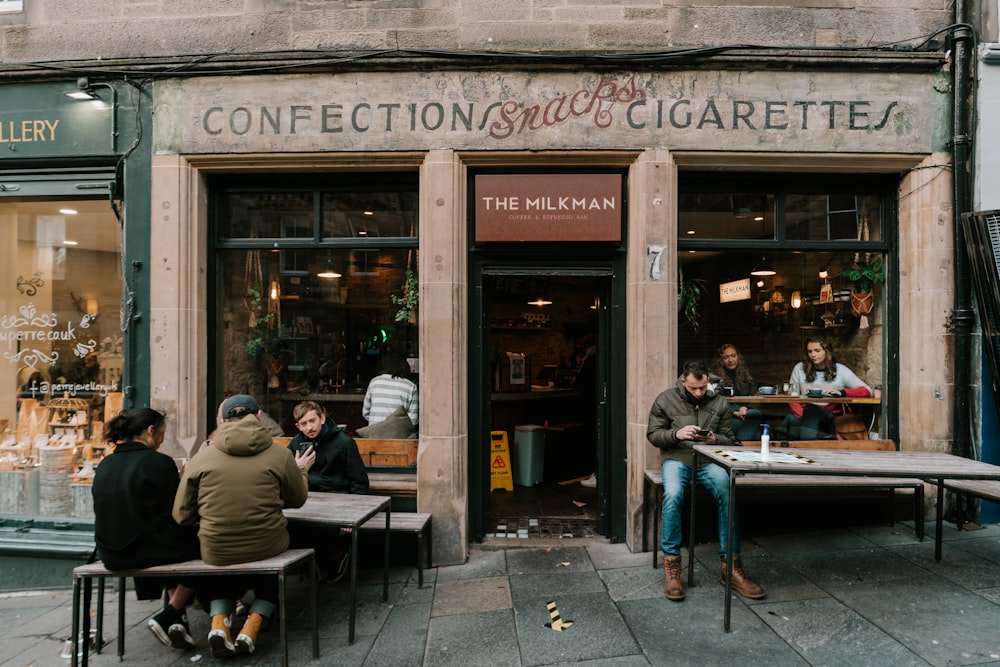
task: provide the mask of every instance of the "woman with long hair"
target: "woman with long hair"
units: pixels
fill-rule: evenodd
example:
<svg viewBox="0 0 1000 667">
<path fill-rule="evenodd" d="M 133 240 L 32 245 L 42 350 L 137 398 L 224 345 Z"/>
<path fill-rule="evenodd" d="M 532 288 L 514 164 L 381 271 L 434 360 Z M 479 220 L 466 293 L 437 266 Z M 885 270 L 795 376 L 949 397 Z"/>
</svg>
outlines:
<svg viewBox="0 0 1000 667">
<path fill-rule="evenodd" d="M 740 351 L 732 343 L 725 343 L 717 349 L 717 357 L 709 371 L 720 380 L 715 393 L 719 393 L 718 388 L 731 388 L 734 396 L 749 396 L 756 392 L 757 386 L 751 372 Z M 732 404 L 732 428 L 739 440 L 759 440 L 762 415 L 760 410 L 743 405 Z"/>
<path fill-rule="evenodd" d="M 176 464 L 172 458 L 157 451 L 164 441 L 166 425 L 164 414 L 151 408 L 141 408 L 122 412 L 105 424 L 103 436 L 106 441 L 114 446 L 114 451 L 101 462 L 95 473 L 92 490 L 95 516 L 95 539 L 99 556 L 108 569 L 133 569 L 194 559 L 200 557 L 196 529 L 176 524 L 171 514 L 180 479 Z M 185 610 L 193 595 L 193 587 L 181 582 L 155 578 L 143 578 L 134 580 L 138 599 L 157 599 L 166 588 L 169 600 L 163 610 L 148 620 L 147 625 L 156 638 L 167 646 L 182 649 L 194 647 Z"/>
<path fill-rule="evenodd" d="M 809 390 L 818 390 L 822 396 L 837 397 L 871 397 L 871 388 L 846 366 L 836 361 L 832 344 L 822 337 L 811 337 L 806 340 L 803 360 L 795 365 L 790 376 L 790 384 L 799 388 L 800 395 L 806 395 Z M 785 417 L 785 427 L 792 437 L 797 433 L 800 439 L 815 439 L 821 434 L 832 434 L 834 418 L 843 412 L 843 407 L 839 404 L 818 403 L 814 404 L 789 403 L 791 414 Z"/>
</svg>

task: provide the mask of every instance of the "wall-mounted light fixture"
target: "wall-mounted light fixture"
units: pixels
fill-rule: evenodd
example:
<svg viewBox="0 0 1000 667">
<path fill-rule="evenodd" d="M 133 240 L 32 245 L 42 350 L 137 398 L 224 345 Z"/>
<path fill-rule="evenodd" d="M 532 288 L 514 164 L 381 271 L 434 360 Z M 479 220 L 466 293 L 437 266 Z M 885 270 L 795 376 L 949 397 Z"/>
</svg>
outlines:
<svg viewBox="0 0 1000 667">
<path fill-rule="evenodd" d="M 802 298 L 800 290 L 796 290 L 791 293 L 790 300 L 790 304 L 793 309 L 799 309 L 802 304 Z"/>
<path fill-rule="evenodd" d="M 280 290 L 279 283 L 275 280 L 270 281 L 270 288 L 269 295 L 271 300 L 277 301 L 280 296 Z"/>
<path fill-rule="evenodd" d="M 76 88 L 64 91 L 63 95 L 75 100 L 86 101 L 99 100 L 99 97 L 91 86 L 88 77 L 79 77 L 76 82 Z"/>
</svg>

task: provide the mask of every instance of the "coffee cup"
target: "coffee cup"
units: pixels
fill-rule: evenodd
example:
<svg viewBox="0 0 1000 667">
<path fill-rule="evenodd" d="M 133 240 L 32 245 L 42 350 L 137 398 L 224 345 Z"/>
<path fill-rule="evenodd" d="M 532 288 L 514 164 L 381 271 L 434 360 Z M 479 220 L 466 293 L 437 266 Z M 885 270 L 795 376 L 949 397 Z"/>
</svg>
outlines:
<svg viewBox="0 0 1000 667">
<path fill-rule="evenodd" d="M 819 398 L 823 395 L 821 389 L 813 388 L 807 389 L 807 396 L 811 398 Z"/>
</svg>

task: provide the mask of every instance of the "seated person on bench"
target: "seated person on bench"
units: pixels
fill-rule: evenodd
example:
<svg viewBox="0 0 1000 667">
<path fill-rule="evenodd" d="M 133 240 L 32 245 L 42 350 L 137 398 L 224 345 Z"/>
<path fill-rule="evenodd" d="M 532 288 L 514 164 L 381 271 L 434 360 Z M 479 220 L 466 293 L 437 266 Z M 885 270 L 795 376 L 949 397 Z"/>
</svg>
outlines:
<svg viewBox="0 0 1000 667">
<path fill-rule="evenodd" d="M 871 397 L 871 388 L 861 380 L 846 366 L 836 361 L 831 343 L 822 338 L 812 337 L 806 341 L 804 360 L 796 364 L 790 376 L 790 384 L 799 387 L 800 395 L 807 395 L 808 390 L 819 390 L 823 396 L 838 397 Z M 789 403 L 791 414 L 784 417 L 784 429 L 790 439 L 809 440 L 833 437 L 833 424 L 836 416 L 843 413 L 843 406 L 839 404 L 818 404 Z"/>
<path fill-rule="evenodd" d="M 171 457 L 157 451 L 163 442 L 166 428 L 164 414 L 151 408 L 142 408 L 122 412 L 104 425 L 103 437 L 115 450 L 102 461 L 95 474 L 92 487 L 95 517 L 95 539 L 98 555 L 107 569 L 136 569 L 199 558 L 197 531 L 192 527 L 178 525 L 170 514 L 179 482 L 177 466 Z M 193 584 L 151 577 L 134 580 L 137 599 L 159 599 L 167 589 L 168 599 L 164 609 L 147 621 L 148 628 L 162 644 L 180 649 L 194 647 L 185 610 L 194 597 Z"/>
<path fill-rule="evenodd" d="M 296 456 L 305 451 L 312 451 L 316 460 L 309 470 L 308 485 L 310 491 L 357 494 L 366 494 L 369 488 L 369 481 L 366 469 L 354 439 L 328 419 L 324 410 L 318 403 L 311 401 L 302 401 L 293 408 L 293 417 L 300 432 L 289 444 L 289 448 Z M 292 541 L 295 546 L 311 547 L 316 550 L 319 567 L 326 571 L 327 582 L 338 581 L 346 572 L 350 556 L 350 529 L 337 529 L 334 536 L 320 528 L 311 526 L 306 529 L 293 529 Z"/>
<path fill-rule="evenodd" d="M 202 559 L 210 565 L 220 566 L 266 559 L 282 553 L 289 548 L 288 524 L 282 512 L 285 507 L 302 507 L 308 496 L 307 473 L 315 458 L 311 449 L 294 455 L 284 447 L 273 444 L 272 437 L 259 418 L 260 406 L 251 395 L 235 395 L 224 400 L 221 410 L 224 422 L 217 430 L 211 445 L 204 447 L 186 466 L 174 504 L 173 517 L 183 525 L 198 522 Z M 227 576 L 209 579 L 204 586 L 210 599 L 211 628 L 208 639 L 213 657 L 225 658 L 254 652 L 260 627 L 272 614 L 278 599 L 278 586 L 273 576 Z M 234 643 L 229 629 L 237 600 L 253 588 L 255 597 L 247 618 Z"/>
<path fill-rule="evenodd" d="M 757 386 L 751 372 L 740 351 L 733 344 L 725 343 L 717 349 L 718 357 L 710 369 L 711 374 L 719 377 L 716 393 L 726 393 L 719 388 L 729 388 L 734 396 L 750 396 L 756 394 Z M 759 409 L 750 408 L 746 405 L 732 405 L 732 427 L 738 440 L 758 440 L 761 434 L 762 413 Z"/>
</svg>

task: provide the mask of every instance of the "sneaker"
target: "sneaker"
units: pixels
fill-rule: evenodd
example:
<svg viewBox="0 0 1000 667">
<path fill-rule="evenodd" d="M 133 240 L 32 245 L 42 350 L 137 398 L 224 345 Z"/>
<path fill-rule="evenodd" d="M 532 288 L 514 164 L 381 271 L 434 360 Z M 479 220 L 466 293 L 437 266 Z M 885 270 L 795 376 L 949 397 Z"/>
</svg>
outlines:
<svg viewBox="0 0 1000 667">
<path fill-rule="evenodd" d="M 264 621 L 264 617 L 257 613 L 250 613 L 248 617 L 236 639 L 235 646 L 236 653 L 240 655 L 249 655 L 253 653 L 255 649 L 258 634 Z"/>
<path fill-rule="evenodd" d="M 593 474 L 588 477 L 580 481 L 580 484 L 585 487 L 592 488 L 596 488 L 597 485 L 596 474 Z"/>
<path fill-rule="evenodd" d="M 147 621 L 147 626 L 156 639 L 169 648 L 173 645 L 169 636 L 169 627 L 176 621 L 177 613 L 173 608 L 168 605 L 161 611 Z"/>
<path fill-rule="evenodd" d="M 169 625 L 167 633 L 170 640 L 170 645 L 177 649 L 189 649 L 194 648 L 194 641 L 190 633 L 190 629 L 185 611 L 176 612 L 176 616 L 173 623 Z"/>
<path fill-rule="evenodd" d="M 340 581 L 347 572 L 350 561 L 351 553 L 351 548 L 348 546 L 338 550 L 333 557 L 333 566 L 329 572 L 326 579 L 326 583 L 334 583 Z"/>
<path fill-rule="evenodd" d="M 208 641 L 213 657 L 220 659 L 227 659 L 235 656 L 235 648 L 231 639 L 230 630 L 231 621 L 229 615 L 225 614 L 217 614 L 212 616 L 211 627 L 208 637 Z"/>
</svg>

